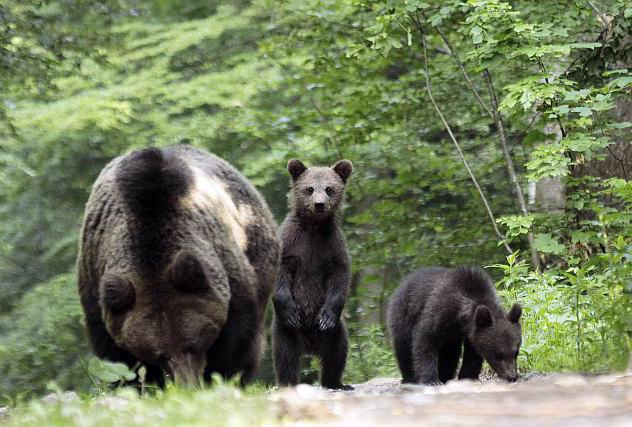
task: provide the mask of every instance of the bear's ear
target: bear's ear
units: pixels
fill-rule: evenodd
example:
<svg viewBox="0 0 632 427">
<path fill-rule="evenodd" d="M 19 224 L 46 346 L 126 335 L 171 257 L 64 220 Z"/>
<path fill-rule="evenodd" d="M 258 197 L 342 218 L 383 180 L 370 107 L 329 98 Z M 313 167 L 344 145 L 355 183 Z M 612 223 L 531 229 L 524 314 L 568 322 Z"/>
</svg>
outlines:
<svg viewBox="0 0 632 427">
<path fill-rule="evenodd" d="M 337 173 L 345 184 L 346 181 L 351 174 L 353 169 L 353 166 L 350 160 L 339 160 L 333 167 L 333 170 Z"/>
<path fill-rule="evenodd" d="M 135 299 L 135 291 L 131 281 L 124 277 L 108 273 L 107 273 L 101 278 L 100 285 L 100 302 L 101 306 L 106 308 L 115 313 L 122 313 L 128 310 L 134 305 Z"/>
<path fill-rule="evenodd" d="M 205 290 L 209 288 L 209 282 L 204 267 L 199 259 L 189 252 L 181 249 L 176 255 L 171 265 L 167 267 L 166 276 L 168 281 L 174 286 L 185 291 L 192 292 Z"/>
<path fill-rule="evenodd" d="M 483 305 L 480 305 L 476 308 L 474 316 L 476 325 L 479 329 L 480 328 L 488 327 L 493 325 L 493 318 L 491 312 L 487 306 Z"/>
<path fill-rule="evenodd" d="M 518 323 L 520 319 L 522 312 L 522 308 L 520 304 L 516 303 L 515 303 L 510 310 L 507 315 L 507 319 L 511 322 L 514 323 Z"/>
<path fill-rule="evenodd" d="M 307 168 L 300 160 L 296 159 L 291 159 L 288 163 L 287 168 L 289 173 L 294 181 L 296 181 L 299 177 Z"/>
</svg>

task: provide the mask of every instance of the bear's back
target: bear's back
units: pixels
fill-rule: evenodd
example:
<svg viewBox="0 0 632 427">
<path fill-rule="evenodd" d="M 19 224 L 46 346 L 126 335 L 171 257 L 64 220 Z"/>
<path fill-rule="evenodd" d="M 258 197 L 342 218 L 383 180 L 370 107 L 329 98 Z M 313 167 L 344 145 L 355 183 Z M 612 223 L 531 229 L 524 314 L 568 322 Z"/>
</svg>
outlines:
<svg viewBox="0 0 632 427">
<path fill-rule="evenodd" d="M 409 274 L 403 279 L 401 284 L 395 291 L 389 304 L 388 315 L 388 323 L 392 330 L 404 330 L 417 321 L 433 296 L 445 293 L 441 290 L 449 287 L 452 270 L 447 268 L 439 267 L 429 267 L 419 269 Z"/>
<path fill-rule="evenodd" d="M 278 264 L 279 245 L 276 235 L 276 225 L 265 202 L 254 188 L 236 169 L 215 155 L 187 146 L 172 146 L 161 149 L 147 149 L 113 159 L 104 169 L 96 181 L 86 207 L 79 264 L 80 268 L 91 270 L 93 280 L 109 268 L 142 270 L 163 269 L 178 250 L 193 248 L 227 271 L 229 277 L 252 284 L 256 268 L 262 269 L 263 274 L 272 277 Z M 140 157 L 160 157 L 164 165 L 158 168 L 164 176 L 160 184 L 150 182 L 128 183 L 134 179 L 146 181 L 157 178 L 149 173 L 145 179 L 132 177 L 126 181 L 125 168 L 135 168 L 143 159 L 135 161 L 133 156 Z M 165 193 L 170 191 L 177 193 L 177 197 L 169 199 Z M 268 280 L 263 280 L 266 284 L 262 294 L 269 294 Z"/>
</svg>

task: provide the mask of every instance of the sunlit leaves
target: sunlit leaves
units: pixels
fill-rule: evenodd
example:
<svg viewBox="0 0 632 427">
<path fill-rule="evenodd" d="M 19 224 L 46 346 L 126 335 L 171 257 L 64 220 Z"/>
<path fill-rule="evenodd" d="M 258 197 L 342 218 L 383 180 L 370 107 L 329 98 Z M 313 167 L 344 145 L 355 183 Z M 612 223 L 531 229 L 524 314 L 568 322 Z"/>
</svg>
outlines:
<svg viewBox="0 0 632 427">
<path fill-rule="evenodd" d="M 523 216 L 525 215 L 507 215 L 509 216 L 504 216 L 497 219 L 497 223 L 505 225 L 504 226 L 508 228 L 506 233 L 507 237 L 516 237 L 522 235 L 526 235 L 529 231 L 533 223 L 534 219 L 533 215 Z"/>
<path fill-rule="evenodd" d="M 560 255 L 564 253 L 565 249 L 564 245 L 560 244 L 554 237 L 548 234 L 536 234 L 534 244 L 537 250 L 541 252 L 555 254 Z"/>
<path fill-rule="evenodd" d="M 108 383 L 112 383 L 130 381 L 136 379 L 136 374 L 126 365 L 122 363 L 117 363 L 105 361 L 92 356 L 88 362 L 87 367 L 90 375 L 103 382 Z"/>
</svg>

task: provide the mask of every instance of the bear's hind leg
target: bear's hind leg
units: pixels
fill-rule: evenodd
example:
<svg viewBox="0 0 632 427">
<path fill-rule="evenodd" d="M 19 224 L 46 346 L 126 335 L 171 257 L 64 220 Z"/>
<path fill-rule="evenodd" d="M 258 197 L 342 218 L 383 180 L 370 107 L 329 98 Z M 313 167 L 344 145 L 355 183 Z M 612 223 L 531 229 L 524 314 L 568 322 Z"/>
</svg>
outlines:
<svg viewBox="0 0 632 427">
<path fill-rule="evenodd" d="M 342 384 L 342 377 L 346 362 L 348 347 L 348 340 L 346 328 L 344 324 L 341 320 L 333 330 L 323 333 L 320 337 L 320 342 L 317 349 L 321 362 L 321 384 L 323 388 L 342 390 L 353 390 L 352 386 Z"/>
<path fill-rule="evenodd" d="M 413 364 L 415 372 L 415 382 L 428 385 L 435 385 L 439 384 L 439 374 L 438 370 L 439 348 L 441 344 L 433 332 L 431 327 L 425 322 L 420 322 L 415 327 L 413 334 Z"/>
<path fill-rule="evenodd" d="M 410 336 L 399 336 L 393 339 L 393 344 L 398 365 L 402 375 L 402 383 L 414 383 L 415 381 L 412 356 L 412 349 L 411 342 L 412 340 Z"/>
<path fill-rule="evenodd" d="M 275 377 L 277 386 L 293 386 L 299 383 L 299 367 L 301 353 L 299 344 L 299 340 L 296 334 L 288 331 L 275 319 L 273 330 L 273 353 Z"/>
<path fill-rule="evenodd" d="M 443 383 L 455 378 L 458 364 L 461 354 L 461 348 L 462 346 L 461 341 L 450 341 L 443 345 L 439 353 L 438 369 L 439 371 L 439 380 Z"/>
</svg>

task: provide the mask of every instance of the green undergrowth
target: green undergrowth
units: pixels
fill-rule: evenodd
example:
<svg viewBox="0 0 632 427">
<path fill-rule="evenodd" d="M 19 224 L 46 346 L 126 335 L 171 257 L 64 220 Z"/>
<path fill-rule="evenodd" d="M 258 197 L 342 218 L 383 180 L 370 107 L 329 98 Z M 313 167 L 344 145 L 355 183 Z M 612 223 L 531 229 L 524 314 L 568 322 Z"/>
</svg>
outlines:
<svg viewBox="0 0 632 427">
<path fill-rule="evenodd" d="M 170 386 L 165 390 L 142 395 L 137 390 L 125 387 L 112 392 L 82 396 L 78 399 L 68 402 L 63 402 L 63 395 L 59 395 L 60 401 L 52 403 L 46 403 L 39 399 L 21 403 L 12 409 L 4 425 L 9 426 L 27 425 L 40 426 L 66 426 L 70 425 L 95 427 L 102 426 L 171 426 L 175 425 L 192 426 L 244 426 L 277 425 L 282 421 L 270 406 L 266 388 L 260 385 L 255 385 L 242 390 L 231 384 L 217 384 L 210 388 L 193 391 Z"/>
</svg>

